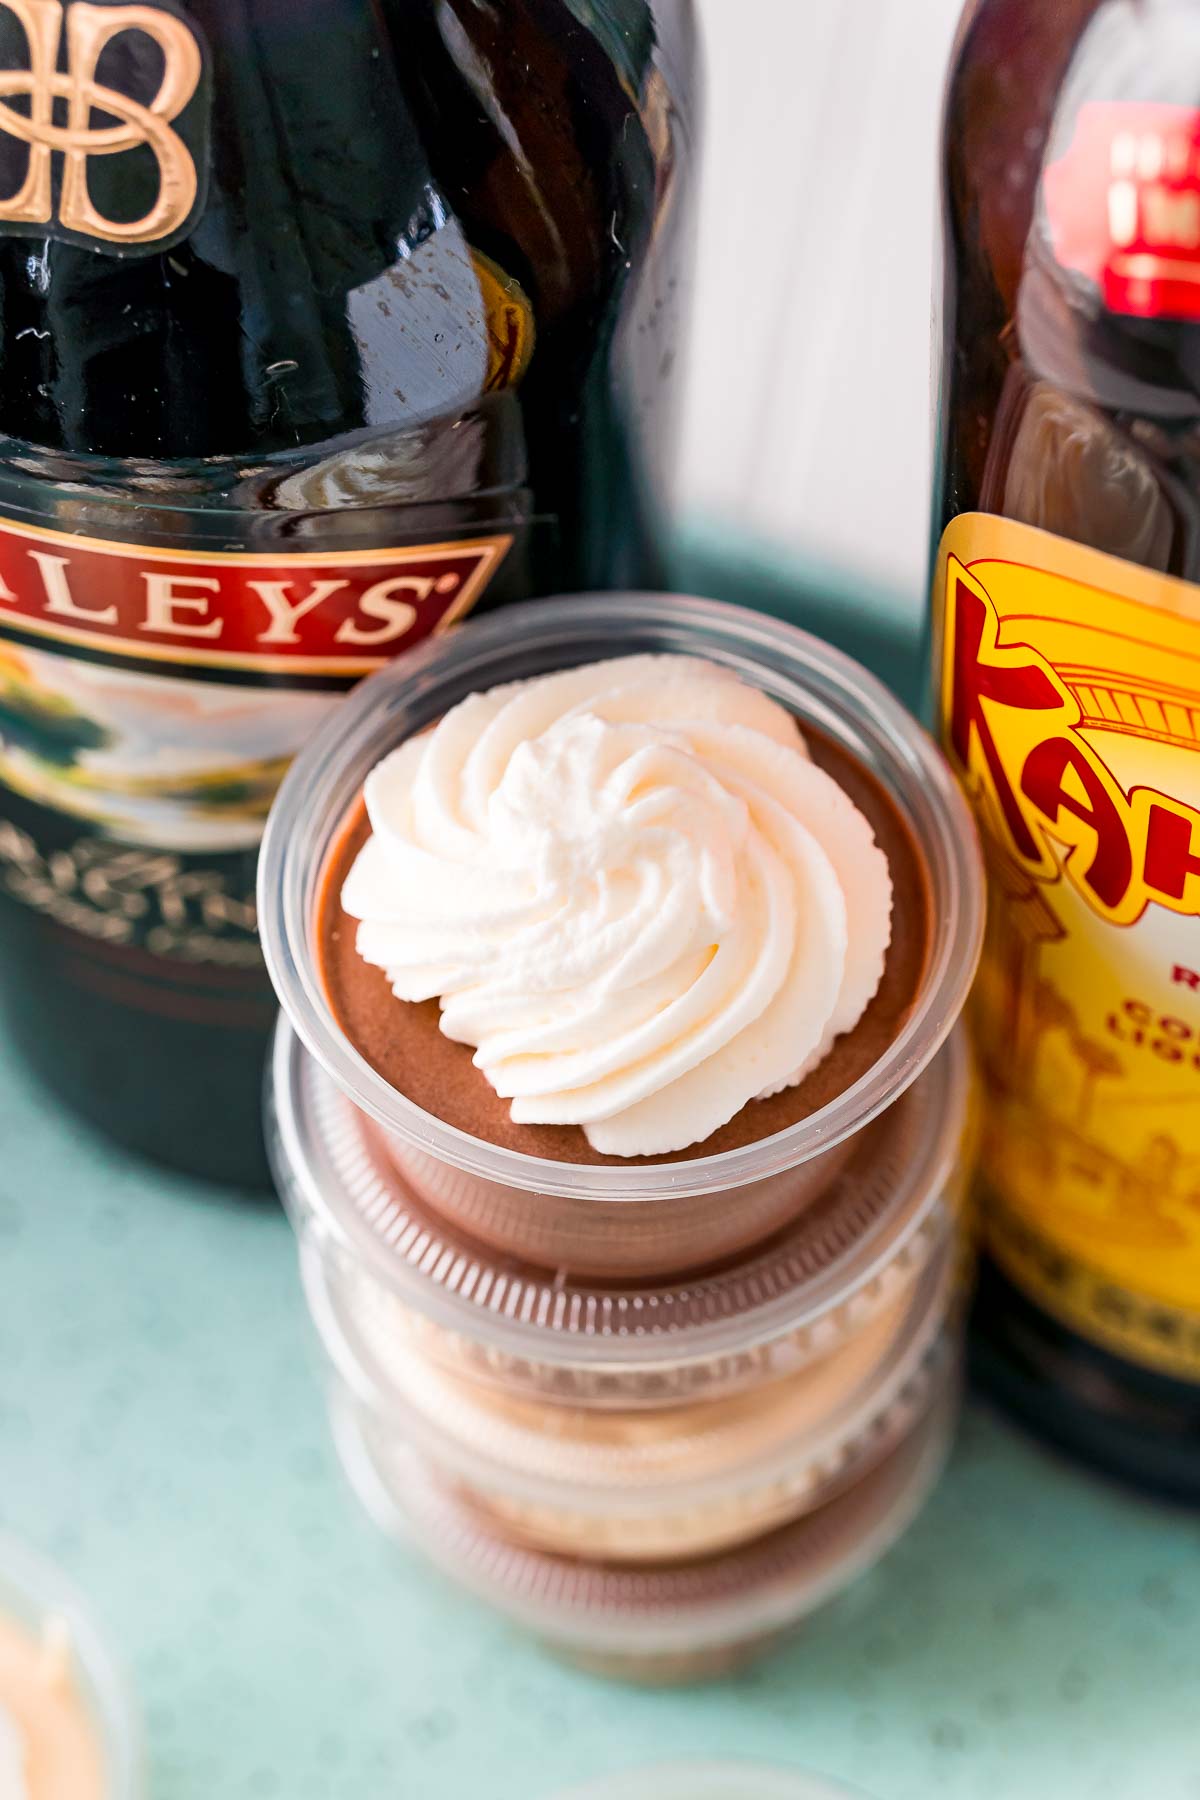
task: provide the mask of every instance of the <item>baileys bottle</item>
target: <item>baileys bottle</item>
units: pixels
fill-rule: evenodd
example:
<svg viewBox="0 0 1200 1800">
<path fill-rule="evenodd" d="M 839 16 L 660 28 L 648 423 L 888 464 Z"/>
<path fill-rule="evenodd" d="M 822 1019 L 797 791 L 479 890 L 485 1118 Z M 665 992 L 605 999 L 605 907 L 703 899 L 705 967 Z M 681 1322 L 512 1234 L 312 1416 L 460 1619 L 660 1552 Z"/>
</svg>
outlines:
<svg viewBox="0 0 1200 1800">
<path fill-rule="evenodd" d="M 120 1141 L 190 1171 L 240 1183 L 261 1177 L 260 1069 L 274 1008 L 256 942 L 253 896 L 257 844 L 274 789 L 289 759 L 352 682 L 474 611 L 546 592 L 660 583 L 659 510 L 670 441 L 693 154 L 691 14 L 687 0 L 264 0 L 0 0 L 0 992 L 8 1027 L 45 1078 L 77 1109 Z"/>
</svg>

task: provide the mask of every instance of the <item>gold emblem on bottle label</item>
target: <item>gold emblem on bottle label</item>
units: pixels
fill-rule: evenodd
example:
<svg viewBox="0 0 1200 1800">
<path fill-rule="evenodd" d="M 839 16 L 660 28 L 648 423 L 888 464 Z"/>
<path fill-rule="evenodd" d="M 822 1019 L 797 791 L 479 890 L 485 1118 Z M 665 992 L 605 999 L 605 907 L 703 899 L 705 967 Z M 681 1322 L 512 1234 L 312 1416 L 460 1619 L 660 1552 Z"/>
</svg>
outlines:
<svg viewBox="0 0 1200 1800">
<path fill-rule="evenodd" d="M 174 126 L 196 95 L 204 73 L 204 56 L 196 33 L 181 17 L 154 4 L 95 5 L 83 0 L 0 0 L 0 11 L 17 20 L 25 39 L 26 66 L 0 69 L 0 135 L 28 145 L 26 173 L 19 187 L 0 201 L 0 228 L 48 226 L 49 234 L 125 248 L 151 248 L 173 238 L 188 223 L 199 196 L 201 178 L 194 149 Z M 97 159 L 123 156 L 145 148 L 157 164 L 158 196 L 142 215 L 130 220 L 110 216 L 92 199 L 88 168 Z M 156 89 L 140 95 L 100 81 L 97 72 L 103 53 L 123 38 L 151 40 L 162 61 Z M 55 159 L 61 158 L 61 177 L 55 189 Z"/>
</svg>

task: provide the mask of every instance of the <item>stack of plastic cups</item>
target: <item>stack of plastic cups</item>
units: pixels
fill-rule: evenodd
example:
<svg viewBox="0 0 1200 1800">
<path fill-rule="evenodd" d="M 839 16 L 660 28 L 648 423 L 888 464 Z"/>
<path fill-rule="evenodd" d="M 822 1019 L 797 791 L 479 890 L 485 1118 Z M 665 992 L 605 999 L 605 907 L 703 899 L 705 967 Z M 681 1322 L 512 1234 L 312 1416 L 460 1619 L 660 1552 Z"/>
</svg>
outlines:
<svg viewBox="0 0 1200 1800">
<path fill-rule="evenodd" d="M 275 1052 L 269 1114 L 277 1176 L 298 1233 L 306 1296 L 330 1365 L 333 1426 L 347 1473 L 374 1517 L 564 1654 L 605 1672 L 649 1680 L 699 1679 L 757 1654 L 876 1560 L 910 1524 L 935 1482 L 949 1444 L 959 1391 L 969 1073 L 954 1026 L 975 967 L 982 925 L 981 883 L 972 825 L 933 748 L 887 692 L 848 659 L 788 627 L 740 610 L 660 595 L 549 602 L 460 632 L 360 688 L 289 776 L 266 837 L 260 893 L 264 942 L 285 1013 Z M 315 926 L 323 870 L 370 767 L 470 692 L 559 667 L 646 650 L 694 653 L 734 668 L 865 764 L 895 806 L 921 855 L 931 930 L 914 1002 L 896 1037 L 864 1077 L 790 1130 L 719 1156 L 616 1167 L 547 1162 L 470 1137 L 420 1109 L 383 1081 L 340 1032 L 322 988 Z"/>
</svg>

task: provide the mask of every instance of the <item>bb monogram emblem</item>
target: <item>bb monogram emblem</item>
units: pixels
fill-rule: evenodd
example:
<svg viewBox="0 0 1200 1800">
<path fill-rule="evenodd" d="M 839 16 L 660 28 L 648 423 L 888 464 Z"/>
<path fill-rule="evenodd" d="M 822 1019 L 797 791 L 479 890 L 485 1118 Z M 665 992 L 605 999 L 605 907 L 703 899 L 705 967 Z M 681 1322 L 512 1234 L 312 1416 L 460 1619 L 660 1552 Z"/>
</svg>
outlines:
<svg viewBox="0 0 1200 1800">
<path fill-rule="evenodd" d="M 24 180 L 0 204 L 0 229 L 46 226 L 55 235 L 133 250 L 161 245 L 188 223 L 198 198 L 200 181 L 194 149 L 174 126 L 200 88 L 205 60 L 196 34 L 181 16 L 151 4 L 91 4 L 84 0 L 0 0 L 0 12 L 18 23 L 24 38 L 25 67 L 0 67 L 0 136 L 28 146 Z M 112 216 L 96 204 L 89 186 L 89 166 L 95 159 L 123 157 L 140 149 L 149 150 L 157 166 L 157 194 L 142 215 L 133 219 Z M 132 63 L 134 91 L 99 80 L 97 71 L 105 52 L 118 44 L 128 53 L 121 66 Z M 157 47 L 157 88 L 136 93 L 136 79 L 149 61 L 141 38 Z M 61 157 L 61 179 L 55 184 L 56 156 Z"/>
</svg>

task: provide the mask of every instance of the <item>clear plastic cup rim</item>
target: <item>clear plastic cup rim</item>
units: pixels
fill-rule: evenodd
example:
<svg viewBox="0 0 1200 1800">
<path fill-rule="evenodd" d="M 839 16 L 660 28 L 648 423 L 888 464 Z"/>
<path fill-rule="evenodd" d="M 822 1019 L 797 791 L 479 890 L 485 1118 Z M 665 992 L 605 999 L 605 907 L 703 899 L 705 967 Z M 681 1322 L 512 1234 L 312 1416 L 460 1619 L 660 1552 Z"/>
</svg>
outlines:
<svg viewBox="0 0 1200 1800">
<path fill-rule="evenodd" d="M 603 1564 L 523 1547 L 482 1526 L 470 1507 L 445 1489 L 415 1452 L 409 1453 L 398 1479 L 403 1505 L 375 1461 L 359 1415 L 348 1397 L 331 1396 L 331 1418 L 336 1448 L 348 1479 L 369 1516 L 389 1535 L 420 1550 L 444 1572 L 527 1629 L 568 1650 L 648 1656 L 719 1649 L 785 1630 L 838 1594 L 882 1557 L 908 1529 L 930 1496 L 948 1459 L 961 1393 L 961 1366 L 955 1358 L 943 1368 L 924 1414 L 889 1457 L 825 1506 L 761 1538 L 701 1560 L 673 1565 Z"/>
<path fill-rule="evenodd" d="M 443 1444 L 404 1430 L 368 1407 L 339 1377 L 329 1385 L 330 1411 L 352 1405 L 380 1479 L 404 1481 L 415 1459 L 446 1487 L 454 1486 L 497 1519 L 496 1535 L 512 1530 L 518 1543 L 551 1556 L 588 1556 L 585 1546 L 591 1533 L 606 1564 L 628 1570 L 669 1557 L 667 1543 L 690 1542 L 692 1558 L 724 1555 L 816 1515 L 862 1484 L 920 1427 L 962 1356 L 961 1331 L 944 1328 L 916 1365 L 880 1399 L 877 1410 L 862 1416 L 860 1433 L 829 1439 L 820 1451 L 803 1443 L 788 1459 L 783 1456 L 685 1484 L 641 1486 L 624 1494 L 610 1489 L 596 1492 L 539 1477 L 493 1480 L 494 1470 L 479 1471 L 444 1455 Z"/>
<path fill-rule="evenodd" d="M 51 1561 L 8 1533 L 0 1531 L 0 1614 L 7 1615 L 23 1627 L 37 1633 L 48 1624 L 61 1622 L 67 1633 L 77 1692 L 93 1721 L 103 1754 L 106 1780 L 105 1800 L 140 1800 L 145 1792 L 145 1760 L 142 1730 L 132 1686 L 101 1631 L 87 1603 L 69 1578 Z"/>
<path fill-rule="evenodd" d="M 947 766 L 929 737 L 883 684 L 845 654 L 789 624 L 736 606 L 671 594 L 577 595 L 527 603 L 427 641 L 398 662 L 370 677 L 337 709 L 290 768 L 271 811 L 259 861 L 259 923 L 266 962 L 282 1008 L 305 1046 L 357 1106 L 400 1140 L 477 1178 L 559 1197 L 632 1202 L 729 1190 L 786 1171 L 843 1142 L 886 1108 L 928 1065 L 961 1013 L 980 954 L 984 916 L 983 872 L 975 825 Z M 920 852 L 931 889 L 931 944 L 924 985 L 910 1016 L 881 1058 L 860 1079 L 800 1124 L 743 1148 L 689 1161 L 623 1167 L 578 1165 L 532 1157 L 482 1141 L 424 1111 L 386 1082 L 355 1049 L 337 1024 L 321 987 L 313 927 L 327 853 L 379 758 L 472 693 L 506 681 L 612 656 L 648 651 L 701 655 L 735 670 L 864 762 L 898 807 Z"/>
<path fill-rule="evenodd" d="M 428 1458 L 479 1490 L 522 1503 L 606 1518 L 634 1518 L 732 1503 L 782 1484 L 811 1479 L 812 1488 L 834 1485 L 854 1463 L 865 1468 L 879 1442 L 899 1440 L 907 1423 L 922 1411 L 956 1344 L 947 1322 L 955 1303 L 957 1271 L 953 1234 L 948 1225 L 936 1258 L 911 1289 L 887 1360 L 874 1365 L 813 1430 L 767 1445 L 760 1454 L 689 1477 L 655 1471 L 633 1480 L 584 1478 L 582 1472 L 556 1473 L 510 1461 L 440 1424 L 398 1392 L 337 1299 L 327 1266 L 312 1252 L 301 1257 L 305 1292 L 321 1343 L 337 1377 L 359 1406 Z"/>
<path fill-rule="evenodd" d="M 501 1354 L 546 1369 L 619 1375 L 696 1366 L 722 1358 L 751 1356 L 780 1343 L 813 1339 L 815 1354 L 845 1327 L 926 1265 L 943 1236 L 942 1212 L 953 1209 L 962 1178 L 971 1076 L 966 1037 L 957 1033 L 903 1104 L 918 1120 L 905 1131 L 897 1176 L 865 1228 L 856 1227 L 844 1247 L 837 1232 L 815 1266 L 805 1248 L 815 1208 L 765 1245 L 755 1247 L 723 1268 L 659 1284 L 599 1285 L 558 1272 L 510 1265 L 481 1248 L 466 1246 L 429 1213 L 400 1231 L 393 1216 L 397 1199 L 373 1182 L 360 1194 L 348 1181 L 341 1162 L 309 1115 L 304 1081 L 329 1082 L 284 1023 L 277 1035 L 268 1110 L 280 1191 L 301 1241 L 315 1234 L 322 1256 L 343 1255 L 430 1324 L 490 1354 Z M 397 1243 L 412 1236 L 411 1253 L 402 1254 Z"/>
</svg>

